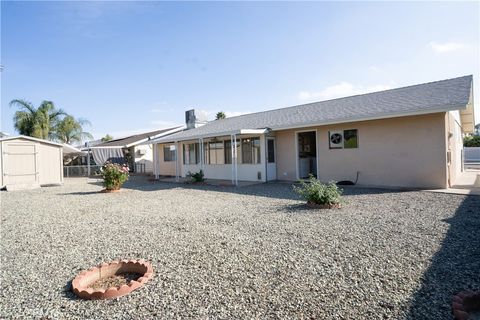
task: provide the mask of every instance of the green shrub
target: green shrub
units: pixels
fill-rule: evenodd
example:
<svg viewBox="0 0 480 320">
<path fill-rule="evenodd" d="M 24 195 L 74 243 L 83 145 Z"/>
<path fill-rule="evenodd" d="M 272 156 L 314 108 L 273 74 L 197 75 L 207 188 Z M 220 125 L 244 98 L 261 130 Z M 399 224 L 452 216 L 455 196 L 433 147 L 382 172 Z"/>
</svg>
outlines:
<svg viewBox="0 0 480 320">
<path fill-rule="evenodd" d="M 317 179 L 312 175 L 310 175 L 308 181 L 300 181 L 300 186 L 294 186 L 294 191 L 298 194 L 309 203 L 323 205 L 333 205 L 340 204 L 341 200 L 342 190 L 332 181 L 327 184 L 323 184 Z"/>
<path fill-rule="evenodd" d="M 464 147 L 480 147 L 480 136 L 469 136 L 464 138 Z"/>
<path fill-rule="evenodd" d="M 115 163 L 107 162 L 101 167 L 101 174 L 103 178 L 103 186 L 108 190 L 115 190 L 120 189 L 124 182 L 128 181 L 129 173 L 129 169 L 127 165 L 113 164 Z"/>
<path fill-rule="evenodd" d="M 195 173 L 191 173 L 190 170 L 187 174 L 187 177 L 191 179 L 191 182 L 197 183 L 205 181 L 204 176 L 203 170 L 199 170 L 201 171 Z"/>
</svg>

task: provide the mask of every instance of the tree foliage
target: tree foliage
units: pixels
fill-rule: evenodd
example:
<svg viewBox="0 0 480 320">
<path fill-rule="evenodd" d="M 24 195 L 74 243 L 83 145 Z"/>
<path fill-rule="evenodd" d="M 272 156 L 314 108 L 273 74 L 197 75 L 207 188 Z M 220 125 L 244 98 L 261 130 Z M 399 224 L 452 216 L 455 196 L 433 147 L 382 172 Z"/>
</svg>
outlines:
<svg viewBox="0 0 480 320">
<path fill-rule="evenodd" d="M 83 130 L 83 126 L 90 125 L 90 121 L 83 119 L 75 119 L 73 116 L 67 115 L 60 121 L 54 129 L 54 139 L 60 142 L 70 144 L 74 142 L 81 142 L 88 139 L 92 140 L 94 138 L 90 133 Z"/>
<path fill-rule="evenodd" d="M 107 134 L 105 136 L 100 139 L 102 140 L 100 141 L 105 142 L 113 140 L 113 137 L 111 135 Z"/>
<path fill-rule="evenodd" d="M 16 106 L 20 109 L 14 113 L 14 127 L 20 134 L 43 139 L 51 139 L 54 133 L 55 128 L 61 119 L 61 117 L 67 114 L 61 109 L 57 109 L 52 101 L 43 101 L 37 109 L 29 102 L 19 99 L 15 99 L 10 102 L 10 106 Z"/>
<path fill-rule="evenodd" d="M 218 111 L 220 112 L 217 112 L 216 116 L 216 120 L 224 119 L 226 118 L 226 114 L 222 111 Z"/>
<path fill-rule="evenodd" d="M 469 136 L 464 138 L 464 147 L 480 147 L 480 136 Z"/>
<path fill-rule="evenodd" d="M 10 102 L 10 105 L 18 108 L 13 117 L 14 125 L 15 129 L 22 135 L 34 137 L 42 139 L 56 140 L 65 143 L 80 142 L 84 139 L 93 139 L 91 134 L 83 131 L 83 125 L 89 125 L 88 120 L 80 119 L 76 119 L 68 114 L 60 108 L 57 108 L 52 101 L 43 101 L 38 108 L 28 101 L 20 99 L 15 99 Z"/>
</svg>

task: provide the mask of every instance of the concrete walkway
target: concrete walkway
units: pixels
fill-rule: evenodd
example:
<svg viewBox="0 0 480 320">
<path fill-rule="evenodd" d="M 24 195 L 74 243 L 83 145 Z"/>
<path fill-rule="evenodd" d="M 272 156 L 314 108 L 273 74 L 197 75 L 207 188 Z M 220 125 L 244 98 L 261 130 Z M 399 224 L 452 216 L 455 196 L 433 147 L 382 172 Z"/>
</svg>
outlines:
<svg viewBox="0 0 480 320">
<path fill-rule="evenodd" d="M 234 187 L 231 180 L 213 179 L 205 179 L 204 184 L 216 186 L 223 186 Z M 163 182 L 176 183 L 180 183 L 185 184 L 191 179 L 183 177 L 180 177 L 178 181 L 173 177 L 160 177 L 157 181 Z M 238 187 L 248 186 L 263 183 L 262 181 L 240 181 L 239 179 L 238 183 Z"/>
<path fill-rule="evenodd" d="M 427 191 L 436 192 L 447 193 L 469 195 L 480 195 L 480 170 L 471 169 L 467 169 L 458 177 L 455 185 L 451 188 L 445 189 L 441 189 L 429 190 Z"/>
</svg>

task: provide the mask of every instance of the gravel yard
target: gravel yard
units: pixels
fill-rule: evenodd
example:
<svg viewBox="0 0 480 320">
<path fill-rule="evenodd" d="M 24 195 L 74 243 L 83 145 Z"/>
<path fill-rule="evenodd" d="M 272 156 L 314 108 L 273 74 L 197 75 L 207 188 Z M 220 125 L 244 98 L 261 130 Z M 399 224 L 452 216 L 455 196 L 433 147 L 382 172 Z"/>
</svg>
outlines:
<svg viewBox="0 0 480 320">
<path fill-rule="evenodd" d="M 1 263 L 0 318 L 93 319 L 203 318 L 413 319 L 451 319 L 451 295 L 461 290 L 480 288 L 480 197 L 422 192 L 390 192 L 385 190 L 347 188 L 344 208 L 340 210 L 308 210 L 297 198 L 289 184 L 256 185 L 238 188 L 152 183 L 137 177 L 128 182 L 122 192 L 110 194 L 98 193 L 102 188 L 96 180 L 70 179 L 61 187 L 1 193 Z M 152 262 L 156 275 L 146 286 L 125 297 L 103 301 L 85 301 L 77 299 L 70 291 L 70 282 L 78 272 L 103 262 L 125 258 L 144 258 Z"/>
</svg>

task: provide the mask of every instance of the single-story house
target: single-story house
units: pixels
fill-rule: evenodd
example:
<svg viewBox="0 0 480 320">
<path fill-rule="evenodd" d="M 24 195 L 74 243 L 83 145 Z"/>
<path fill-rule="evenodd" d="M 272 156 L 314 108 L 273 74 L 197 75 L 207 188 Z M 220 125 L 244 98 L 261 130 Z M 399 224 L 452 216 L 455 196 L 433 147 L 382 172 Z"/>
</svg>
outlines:
<svg viewBox="0 0 480 320">
<path fill-rule="evenodd" d="M 94 161 L 98 165 L 102 165 L 109 159 L 126 159 L 131 170 L 131 171 L 141 173 L 153 173 L 153 158 L 152 145 L 142 144 L 147 141 L 153 139 L 167 136 L 170 134 L 178 132 L 184 129 L 184 126 L 177 127 L 152 131 L 112 140 L 98 144 L 89 148 L 92 152 Z"/>
<path fill-rule="evenodd" d="M 0 138 L 0 183 L 1 187 L 10 190 L 28 189 L 37 188 L 43 185 L 59 184 L 63 184 L 63 145 L 45 140 L 21 135 L 19 136 L 9 136 Z"/>
<path fill-rule="evenodd" d="M 359 185 L 428 188 L 445 188 L 454 184 L 457 176 L 461 171 L 461 155 L 463 135 L 474 131 L 474 120 L 472 75 L 456 78 L 377 92 L 248 114 L 209 122 L 201 126 L 192 126 L 186 130 L 148 142 L 154 144 L 155 154 L 154 173 L 156 177 L 166 175 L 184 177 L 190 172 L 203 171 L 207 179 L 229 179 L 236 185 L 239 180 L 256 181 L 286 180 L 291 181 L 306 178 L 311 174 L 323 181 L 358 180 Z"/>
</svg>

